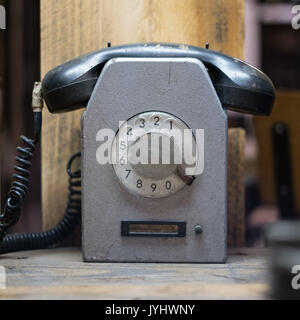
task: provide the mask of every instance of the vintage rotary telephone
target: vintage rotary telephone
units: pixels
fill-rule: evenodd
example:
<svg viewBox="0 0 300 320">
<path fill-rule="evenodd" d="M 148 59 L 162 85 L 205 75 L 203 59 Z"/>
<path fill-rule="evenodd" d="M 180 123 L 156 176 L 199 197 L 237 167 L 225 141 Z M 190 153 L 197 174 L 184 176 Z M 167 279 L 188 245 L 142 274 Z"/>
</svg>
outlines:
<svg viewBox="0 0 300 320">
<path fill-rule="evenodd" d="M 53 69 L 43 78 L 41 90 L 36 91 L 43 95 L 35 101 L 35 140 L 21 137 L 27 147 L 19 148 L 21 155 L 17 158 L 16 175 L 3 213 L 0 218 L 1 252 L 50 247 L 55 244 L 71 231 L 78 220 L 82 209 L 83 261 L 203 262 L 224 262 L 226 258 L 226 199 L 227 145 L 227 117 L 225 109 L 260 115 L 269 115 L 272 109 L 275 93 L 271 80 L 259 70 L 240 60 L 208 49 L 184 45 L 147 43 L 111 47 L 77 58 Z M 6 235 L 6 230 L 18 221 L 22 201 L 27 191 L 30 159 L 40 133 L 41 119 L 40 101 L 43 97 L 51 113 L 69 111 L 87 106 L 82 118 L 82 205 L 77 197 L 80 193 L 80 172 L 72 172 L 70 168 L 73 160 L 81 154 L 73 155 L 68 165 L 68 172 L 70 176 L 70 196 L 66 214 L 61 222 L 53 229 L 36 234 Z M 173 132 L 183 133 L 191 131 L 188 147 L 196 160 L 178 162 L 174 160 L 178 150 L 182 151 L 182 142 Z M 138 143 L 146 148 L 147 154 L 155 151 L 159 161 L 155 163 L 138 162 L 134 161 L 140 151 L 136 147 Z M 112 160 L 111 150 L 116 150 L 120 160 L 113 163 L 100 164 L 99 155 L 105 145 Z M 162 162 L 162 154 L 166 153 L 165 145 L 170 145 L 167 154 L 173 160 L 167 163 Z M 114 133 L 112 140 L 106 139 L 104 129 Z M 151 144 L 153 140 L 160 141 L 156 148 Z M 144 130 L 139 137 L 134 134 L 139 131 Z M 126 162 L 121 159 L 126 154 Z"/>
</svg>

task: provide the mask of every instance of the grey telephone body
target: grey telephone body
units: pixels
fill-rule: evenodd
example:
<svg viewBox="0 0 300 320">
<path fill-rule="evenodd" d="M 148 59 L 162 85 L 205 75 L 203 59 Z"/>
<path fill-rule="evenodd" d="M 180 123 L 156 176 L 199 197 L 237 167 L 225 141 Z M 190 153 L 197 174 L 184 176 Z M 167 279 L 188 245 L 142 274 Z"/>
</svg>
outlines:
<svg viewBox="0 0 300 320">
<path fill-rule="evenodd" d="M 221 104 L 206 68 L 200 60 L 193 58 L 136 58 L 114 58 L 107 62 L 97 82 L 82 118 L 82 236 L 83 260 L 91 262 L 142 262 L 221 263 L 226 261 L 227 160 L 227 115 Z M 128 192 L 120 182 L 111 164 L 101 165 L 97 162 L 96 153 L 99 143 L 96 139 L 97 132 L 102 128 L 110 128 L 117 132 L 120 121 L 129 119 L 136 115 L 147 111 L 160 112 L 172 115 L 180 120 L 193 130 L 204 129 L 204 170 L 194 181 L 177 192 L 162 198 L 148 198 Z M 121 231 L 122 223 L 129 221 L 152 223 L 180 221 L 185 228 L 183 236 L 124 236 Z M 202 233 L 196 232 L 200 225 Z"/>
</svg>

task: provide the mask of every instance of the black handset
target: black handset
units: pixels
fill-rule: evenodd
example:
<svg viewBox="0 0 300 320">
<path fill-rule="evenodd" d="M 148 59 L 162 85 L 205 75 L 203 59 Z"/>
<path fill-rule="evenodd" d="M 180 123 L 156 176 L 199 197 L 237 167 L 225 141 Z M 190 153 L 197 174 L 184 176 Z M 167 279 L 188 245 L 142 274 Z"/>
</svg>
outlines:
<svg viewBox="0 0 300 320">
<path fill-rule="evenodd" d="M 85 107 L 90 97 L 99 76 L 105 64 L 111 59 L 119 57 L 164 57 L 168 58 L 175 57 L 186 57 L 199 59 L 207 68 L 213 84 L 220 100 L 223 106 L 231 110 L 247 113 L 261 115 L 267 115 L 271 113 L 275 95 L 275 90 L 271 80 L 261 71 L 245 62 L 229 56 L 209 49 L 192 46 L 162 43 L 143 43 L 141 44 L 132 44 L 115 47 L 111 47 L 88 54 L 72 60 L 57 67 L 48 72 L 42 81 L 43 97 L 51 113 L 62 112 Z"/>
</svg>

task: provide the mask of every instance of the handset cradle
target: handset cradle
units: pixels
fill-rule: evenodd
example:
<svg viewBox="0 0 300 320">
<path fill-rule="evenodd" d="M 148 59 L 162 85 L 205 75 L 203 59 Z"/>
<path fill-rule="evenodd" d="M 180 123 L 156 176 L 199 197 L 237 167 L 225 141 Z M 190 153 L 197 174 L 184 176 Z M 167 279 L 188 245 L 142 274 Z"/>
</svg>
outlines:
<svg viewBox="0 0 300 320">
<path fill-rule="evenodd" d="M 111 59 L 120 57 L 133 58 L 174 58 L 178 57 L 183 58 L 194 58 L 198 59 L 206 66 L 221 103 L 224 107 L 234 111 L 260 115 L 269 115 L 271 112 L 275 95 L 275 90 L 271 80 L 262 72 L 256 68 L 241 60 L 209 49 L 192 46 L 162 43 L 140 43 L 107 48 L 79 57 L 53 69 L 46 74 L 42 83 L 43 89 L 43 95 L 50 112 L 63 112 L 85 107 L 92 93 L 105 64 Z"/>
</svg>

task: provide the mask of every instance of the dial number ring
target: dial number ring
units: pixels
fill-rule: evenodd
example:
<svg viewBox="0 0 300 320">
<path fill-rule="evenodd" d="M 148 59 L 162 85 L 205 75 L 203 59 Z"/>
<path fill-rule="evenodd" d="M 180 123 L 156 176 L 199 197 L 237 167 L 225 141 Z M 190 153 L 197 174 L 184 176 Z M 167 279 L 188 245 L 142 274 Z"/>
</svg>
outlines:
<svg viewBox="0 0 300 320">
<path fill-rule="evenodd" d="M 118 148 L 127 154 L 127 163 L 121 162 L 117 164 L 113 164 L 113 168 L 118 179 L 122 186 L 128 191 L 136 195 L 151 198 L 163 198 L 175 193 L 182 189 L 186 186 L 186 182 L 178 174 L 177 165 L 173 164 L 133 164 L 130 160 L 130 150 L 134 149 L 134 144 L 138 141 L 128 141 L 127 150 L 123 147 L 128 135 L 134 136 L 135 130 L 144 130 L 146 135 L 151 135 L 151 137 L 162 129 L 172 130 L 177 129 L 181 130 L 190 129 L 182 120 L 168 113 L 157 111 L 151 111 L 138 114 L 127 120 L 127 126 L 126 131 L 121 127 L 117 133 L 113 142 L 112 148 Z M 159 176 L 159 172 L 166 173 L 167 171 L 167 176 L 162 174 L 162 177 Z"/>
</svg>

